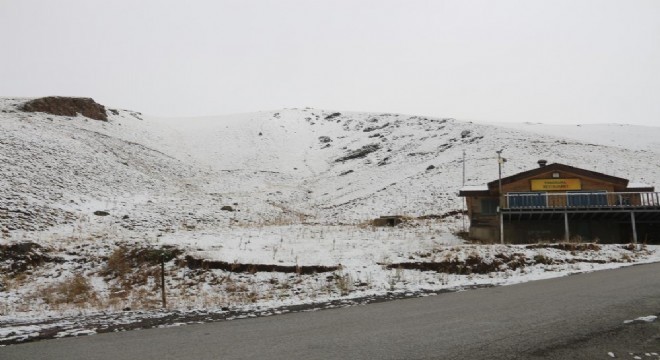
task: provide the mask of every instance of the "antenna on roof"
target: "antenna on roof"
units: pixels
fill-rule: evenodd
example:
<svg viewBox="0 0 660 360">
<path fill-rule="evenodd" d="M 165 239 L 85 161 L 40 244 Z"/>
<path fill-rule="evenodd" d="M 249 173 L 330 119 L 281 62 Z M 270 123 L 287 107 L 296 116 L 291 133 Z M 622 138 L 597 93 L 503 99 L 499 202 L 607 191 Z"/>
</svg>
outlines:
<svg viewBox="0 0 660 360">
<path fill-rule="evenodd" d="M 462 185 L 464 188 L 465 184 L 465 180 L 466 176 L 465 177 L 466 171 L 466 167 L 465 163 L 466 153 L 464 149 L 463 148 L 462 157 L 462 161 L 463 171 L 462 176 L 463 174 L 462 181 Z"/>
</svg>

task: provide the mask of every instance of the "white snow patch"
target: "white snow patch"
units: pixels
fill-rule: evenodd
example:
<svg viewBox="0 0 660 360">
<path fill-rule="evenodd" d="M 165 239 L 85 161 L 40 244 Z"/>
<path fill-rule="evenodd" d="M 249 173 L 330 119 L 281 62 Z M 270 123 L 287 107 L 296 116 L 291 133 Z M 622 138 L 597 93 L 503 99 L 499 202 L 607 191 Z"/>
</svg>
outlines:
<svg viewBox="0 0 660 360">
<path fill-rule="evenodd" d="M 622 323 L 627 324 L 637 322 L 646 322 L 648 323 L 653 322 L 657 320 L 658 316 L 654 315 L 651 315 L 647 316 L 639 317 L 633 320 L 624 320 L 624 322 Z"/>
</svg>

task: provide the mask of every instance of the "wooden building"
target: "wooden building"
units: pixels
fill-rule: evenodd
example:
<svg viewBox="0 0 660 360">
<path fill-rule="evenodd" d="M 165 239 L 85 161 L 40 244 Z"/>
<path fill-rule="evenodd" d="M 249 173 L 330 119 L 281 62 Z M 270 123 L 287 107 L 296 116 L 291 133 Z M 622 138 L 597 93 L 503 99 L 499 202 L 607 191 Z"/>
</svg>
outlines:
<svg viewBox="0 0 660 360">
<path fill-rule="evenodd" d="M 654 187 L 641 184 L 632 184 L 626 179 L 556 163 L 548 165 L 541 159 L 537 168 L 492 181 L 483 186 L 462 188 L 459 195 L 466 198 L 470 225 L 469 234 L 471 238 L 488 242 L 528 243 L 542 241 L 569 241 L 573 240 L 598 241 L 605 243 L 620 243 L 637 242 L 660 243 L 660 193 L 654 191 Z"/>
</svg>

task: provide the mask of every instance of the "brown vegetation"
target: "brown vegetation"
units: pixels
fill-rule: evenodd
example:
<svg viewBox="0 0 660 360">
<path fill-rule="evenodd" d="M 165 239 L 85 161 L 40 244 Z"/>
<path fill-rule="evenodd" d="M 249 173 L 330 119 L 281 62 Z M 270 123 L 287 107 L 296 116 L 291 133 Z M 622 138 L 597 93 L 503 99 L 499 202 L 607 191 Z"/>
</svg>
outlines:
<svg viewBox="0 0 660 360">
<path fill-rule="evenodd" d="M 327 272 L 331 272 L 337 270 L 338 266 L 324 266 L 320 265 L 304 266 L 301 265 L 297 266 L 274 265 L 268 264 L 245 264 L 234 262 L 232 263 L 221 261 L 202 259 L 198 259 L 189 255 L 185 257 L 185 264 L 191 269 L 218 269 L 238 273 L 272 272 L 294 273 L 301 274 L 311 274 Z"/>
<path fill-rule="evenodd" d="M 21 242 L 19 243 L 12 243 L 4 245 L 0 245 L 0 271 L 6 276 L 12 277 L 31 269 L 42 265 L 48 262 L 63 262 L 61 258 L 52 257 L 46 254 L 50 250 L 35 243 L 29 242 Z"/>
<path fill-rule="evenodd" d="M 79 114 L 92 119 L 103 121 L 108 121 L 106 110 L 104 106 L 97 103 L 92 98 L 61 97 L 57 96 L 50 96 L 36 99 L 26 102 L 21 109 L 28 112 L 42 112 L 54 115 L 65 116 L 69 116 L 73 117 Z"/>
<path fill-rule="evenodd" d="M 503 254 L 496 254 L 493 259 L 486 260 L 477 255 L 471 255 L 462 261 L 454 259 L 437 262 L 405 262 L 386 265 L 388 269 L 409 269 L 427 271 L 434 271 L 444 273 L 461 275 L 478 274 L 483 274 L 506 270 L 515 270 L 526 265 L 527 260 L 524 254 L 513 254 L 510 256 Z"/>
<path fill-rule="evenodd" d="M 142 302 L 142 305 L 147 305 L 151 306 L 158 303 L 155 299 L 158 297 L 158 291 L 160 287 L 160 283 L 156 279 L 160 278 L 161 272 L 160 263 L 161 259 L 166 262 L 172 260 L 182 252 L 178 249 L 169 247 L 160 249 L 150 248 L 133 248 L 126 246 L 118 246 L 108 258 L 105 266 L 99 273 L 106 278 L 106 281 L 114 283 L 110 286 L 110 299 L 116 302 L 120 299 L 126 299 L 132 294 Z M 150 284 L 154 285 L 149 292 L 143 287 Z M 132 307 L 138 307 L 138 304 L 131 304 Z"/>
<path fill-rule="evenodd" d="M 526 246 L 526 248 L 530 249 L 549 248 L 567 251 L 600 251 L 601 247 L 595 243 L 543 243 L 539 244 L 535 244 Z"/>
<path fill-rule="evenodd" d="M 57 306 L 63 304 L 88 305 L 96 303 L 98 301 L 98 297 L 93 287 L 87 279 L 82 274 L 77 274 L 72 277 L 61 281 L 41 290 L 41 297 L 43 298 L 44 302 L 52 306 Z"/>
</svg>

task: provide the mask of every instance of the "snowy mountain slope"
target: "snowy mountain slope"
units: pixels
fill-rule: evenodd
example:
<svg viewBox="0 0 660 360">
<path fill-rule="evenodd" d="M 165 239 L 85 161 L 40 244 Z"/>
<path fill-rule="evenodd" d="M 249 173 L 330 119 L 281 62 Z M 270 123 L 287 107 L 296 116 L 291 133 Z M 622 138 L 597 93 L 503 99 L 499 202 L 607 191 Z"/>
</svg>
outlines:
<svg viewBox="0 0 660 360">
<path fill-rule="evenodd" d="M 495 126 L 520 130 L 546 136 L 563 137 L 586 143 L 618 147 L 626 149 L 655 151 L 659 151 L 660 147 L 660 127 L 654 127 L 623 124 L 588 124 L 566 125 L 554 125 L 528 122 L 526 123 L 494 123 Z"/>
<path fill-rule="evenodd" d="M 632 181 L 660 185 L 659 153 L 652 145 L 655 128 L 627 127 L 630 138 L 637 138 L 639 147 L 606 146 L 572 133 L 550 135 L 535 127 L 536 132 L 455 120 L 393 114 L 339 112 L 304 108 L 202 118 L 155 118 L 124 110 L 108 110 L 108 122 L 84 118 L 22 112 L 19 107 L 29 99 L 0 99 L 0 300 L 0 346 L 29 339 L 106 331 L 107 325 L 94 325 L 98 316 L 117 330 L 127 322 L 168 314 L 143 310 L 160 307 L 158 256 L 170 254 L 165 264 L 169 310 L 216 311 L 229 318 L 234 314 L 300 304 L 316 304 L 340 300 L 416 294 L 519 282 L 659 260 L 656 246 L 637 251 L 618 245 L 568 244 L 584 248 L 577 252 L 547 244 L 530 248 L 523 245 L 467 245 L 457 234 L 465 217 L 415 219 L 396 227 L 365 226 L 364 220 L 394 213 L 412 216 L 448 214 L 463 207 L 457 192 L 462 185 L 463 153 L 465 158 L 467 184 L 480 185 L 497 178 L 496 150 L 504 149 L 504 176 L 535 167 L 540 158 L 625 177 Z M 427 271 L 399 267 L 410 261 L 465 264 L 469 257 L 491 265 L 504 258 L 516 262 L 511 268 L 498 265 L 480 274 Z M 68 298 L 71 288 L 81 291 L 75 298 Z M 301 265 L 313 269 L 303 273 Z"/>
<path fill-rule="evenodd" d="M 284 183 L 263 182 L 264 190 L 284 191 L 288 194 L 270 200 L 318 219 L 337 219 L 341 221 L 361 220 L 392 213 L 419 215 L 441 212 L 459 207 L 455 194 L 462 181 L 462 151 L 466 150 L 468 182 L 481 183 L 493 180 L 497 173 L 494 151 L 503 148 L 509 160 L 504 170 L 505 175 L 534 167 L 538 158 L 567 163 L 630 178 L 636 181 L 656 183 L 658 168 L 646 173 L 656 154 L 639 150 L 625 150 L 579 142 L 566 138 L 546 136 L 447 119 L 436 119 L 395 114 L 338 113 L 313 109 L 290 109 L 279 111 L 200 119 L 153 119 L 161 125 L 167 125 L 178 138 L 178 145 L 194 149 L 198 162 L 218 170 L 243 169 L 272 171 L 286 177 Z M 343 161 L 337 160 L 366 146 L 376 150 L 362 157 Z M 639 133 L 648 134 L 648 129 L 638 128 Z M 435 168 L 426 170 L 432 164 Z"/>
<path fill-rule="evenodd" d="M 550 135 L 556 128 L 545 126 L 521 126 L 517 129 L 461 121 L 394 114 L 336 112 L 305 108 L 203 118 L 152 118 L 130 111 L 116 110 L 109 112 L 109 122 L 94 121 L 80 116 L 73 118 L 37 113 L 24 113 L 17 108 L 26 99 L 5 99 L 0 102 L 0 160 L 4 170 L 0 176 L 3 196 L 0 206 L 5 212 L 2 225 L 10 229 L 43 230 L 55 224 L 102 220 L 92 214 L 99 210 L 110 212 L 109 218 L 103 220 L 128 229 L 158 229 L 170 231 L 189 226 L 225 227 L 231 222 L 244 224 L 300 221 L 326 223 L 353 223 L 388 214 L 417 215 L 442 214 L 462 207 L 456 194 L 462 183 L 462 157 L 465 150 L 467 184 L 482 184 L 497 178 L 495 151 L 501 149 L 508 160 L 503 169 L 504 176 L 535 167 L 538 159 L 564 163 L 627 178 L 635 182 L 660 184 L 660 172 L 654 142 L 659 128 L 625 126 L 627 138 L 616 146 L 597 145 L 595 132 L 566 132 L 563 137 Z M 229 212 L 220 209 L 229 205 L 241 211 Z M 608 125 L 602 130 L 618 130 L 620 126 Z"/>
<path fill-rule="evenodd" d="M 129 229 L 175 227 L 181 223 L 216 222 L 229 218 L 225 213 L 199 204 L 220 201 L 223 197 L 202 192 L 197 184 L 205 175 L 204 170 L 196 168 L 148 146 L 138 143 L 140 133 L 139 120 L 128 112 L 119 112 L 107 123 L 79 117 L 69 118 L 38 113 L 24 113 L 16 110 L 17 101 L 5 100 L 1 120 L 0 155 L 3 170 L 0 176 L 0 187 L 3 197 L 0 207 L 3 230 L 42 230 L 64 222 L 72 224 L 82 221 L 109 221 L 92 215 L 96 211 L 110 212 L 111 221 Z"/>
</svg>

